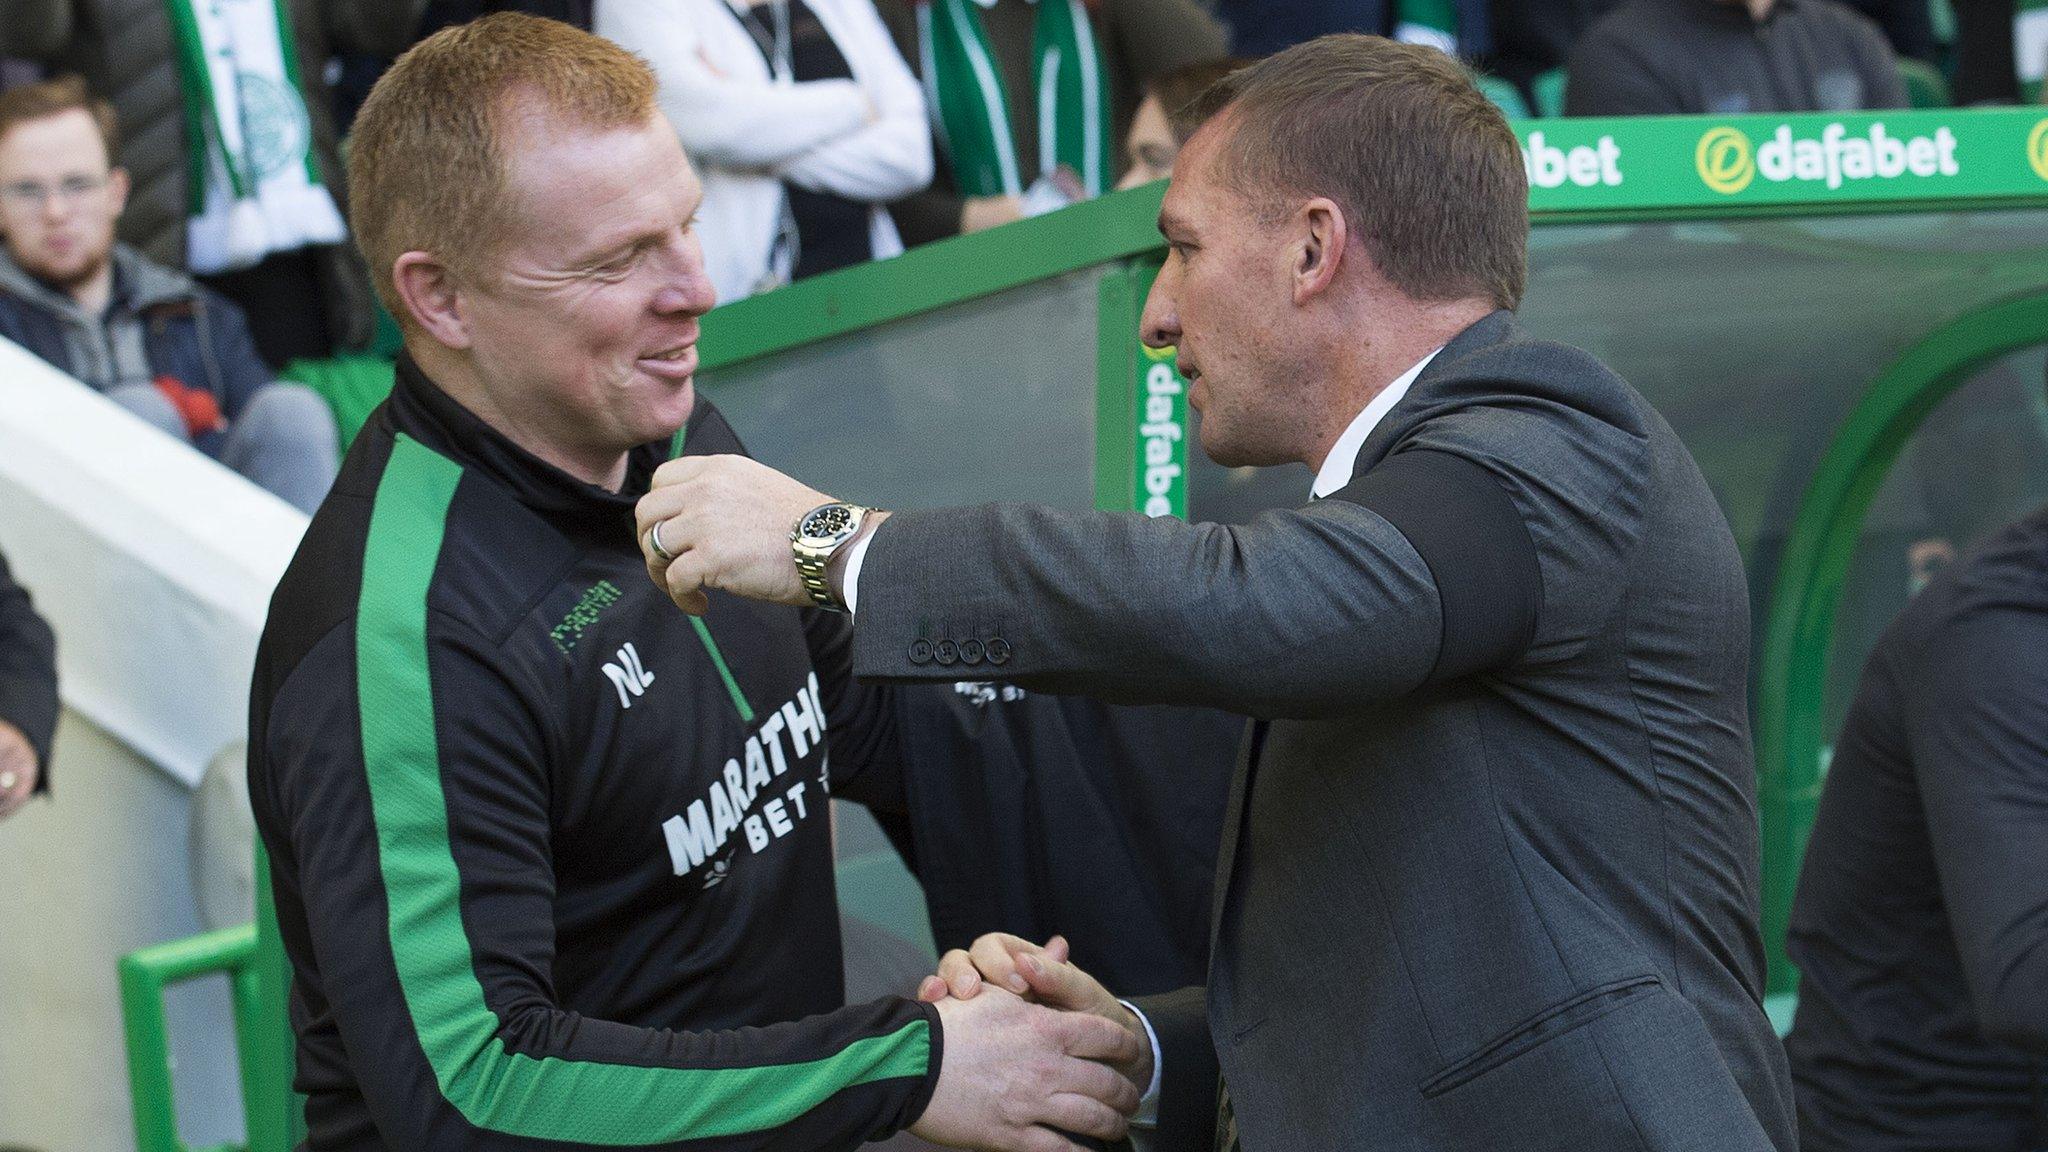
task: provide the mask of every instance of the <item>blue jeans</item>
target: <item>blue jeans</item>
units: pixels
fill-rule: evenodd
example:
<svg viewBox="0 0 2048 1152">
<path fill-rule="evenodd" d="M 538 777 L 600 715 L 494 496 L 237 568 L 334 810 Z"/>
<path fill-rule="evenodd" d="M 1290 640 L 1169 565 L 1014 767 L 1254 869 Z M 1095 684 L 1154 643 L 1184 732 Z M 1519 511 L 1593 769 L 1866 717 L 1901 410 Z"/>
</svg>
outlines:
<svg viewBox="0 0 2048 1152">
<path fill-rule="evenodd" d="M 302 384 L 279 382 L 260 388 L 230 425 L 217 455 L 220 463 L 309 514 L 316 510 L 332 483 L 339 466 L 338 433 L 331 409 L 319 395 Z M 113 388 L 105 394 L 125 409 L 168 434 L 189 443 L 182 417 L 167 398 L 151 384 L 129 384 Z"/>
</svg>

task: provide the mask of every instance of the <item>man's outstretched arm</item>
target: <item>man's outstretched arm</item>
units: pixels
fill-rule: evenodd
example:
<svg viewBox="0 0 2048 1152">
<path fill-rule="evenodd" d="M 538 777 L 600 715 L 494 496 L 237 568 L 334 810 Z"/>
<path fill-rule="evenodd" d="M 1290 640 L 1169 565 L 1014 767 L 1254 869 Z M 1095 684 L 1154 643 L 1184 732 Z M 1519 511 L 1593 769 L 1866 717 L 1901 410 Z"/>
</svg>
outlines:
<svg viewBox="0 0 2048 1152">
<path fill-rule="evenodd" d="M 854 672 L 862 677 L 905 680 L 992 676 L 1044 691 L 1087 694 L 1118 702 L 1204 704 L 1257 716 L 1315 716 L 1341 713 L 1405 693 L 1428 681 L 1446 630 L 1431 569 L 1394 523 L 1362 504 L 1330 499 L 1306 510 L 1270 513 L 1243 527 L 1006 505 L 895 514 L 876 528 L 861 574 L 854 640 Z M 670 562 L 650 552 L 650 572 L 686 610 L 701 610 L 707 587 L 780 603 L 808 603 L 789 552 L 789 527 L 824 496 L 758 463 L 736 457 L 704 457 L 666 464 L 639 510 L 642 539 L 658 524 Z"/>
</svg>

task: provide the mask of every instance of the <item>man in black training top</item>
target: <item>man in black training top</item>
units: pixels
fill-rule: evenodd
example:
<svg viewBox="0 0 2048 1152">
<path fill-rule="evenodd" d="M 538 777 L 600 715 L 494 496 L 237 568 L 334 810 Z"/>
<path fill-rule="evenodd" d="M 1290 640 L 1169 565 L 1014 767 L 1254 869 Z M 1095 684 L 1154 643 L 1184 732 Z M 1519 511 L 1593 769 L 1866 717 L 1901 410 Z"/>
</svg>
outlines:
<svg viewBox="0 0 2048 1152">
<path fill-rule="evenodd" d="M 1803 1147 L 1811 1152 L 2004 1152 L 2048 1148 L 2048 715 L 2048 507 L 1998 532 L 1919 593 L 1874 649 L 1836 748 L 1796 894 L 1787 947 L 1801 974 L 1797 1015 L 1788 1041 Z"/>
<path fill-rule="evenodd" d="M 272 863 L 280 930 L 294 969 L 292 1014 L 312 1148 L 847 1148 L 906 1127 L 937 1141 L 1029 1150 L 1071 1147 L 1051 1129 L 1115 1138 L 1138 1097 L 1130 1082 L 1089 1057 L 1129 1061 L 1136 1049 L 1115 1025 L 1010 999 L 929 1007 L 896 997 L 843 1008 L 827 794 L 901 795 L 886 699 L 850 686 L 843 621 L 725 598 L 693 620 L 647 584 L 633 529 L 633 504 L 667 454 L 742 451 L 730 427 L 691 387 L 699 317 L 715 302 L 690 223 L 701 194 L 641 61 L 609 43 L 555 22 L 501 15 L 436 34 L 403 57 L 375 88 L 356 123 L 352 179 L 360 241 L 407 340 L 393 395 L 371 418 L 277 593 L 257 663 L 251 724 L 250 795 Z"/>
</svg>

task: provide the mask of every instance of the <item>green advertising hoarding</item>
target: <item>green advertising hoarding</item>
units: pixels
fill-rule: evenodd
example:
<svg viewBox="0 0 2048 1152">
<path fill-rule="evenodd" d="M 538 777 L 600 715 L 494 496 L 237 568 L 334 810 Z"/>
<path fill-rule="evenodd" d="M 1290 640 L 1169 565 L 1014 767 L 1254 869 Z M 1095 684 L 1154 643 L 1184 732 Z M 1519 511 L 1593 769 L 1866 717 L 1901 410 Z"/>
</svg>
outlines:
<svg viewBox="0 0 2048 1152">
<path fill-rule="evenodd" d="M 1534 214 L 1614 211 L 1631 213 L 1714 212 L 1789 206 L 1866 205 L 1919 201 L 1997 201 L 2048 194 L 2048 108 L 1865 113 L 1531 121 L 1518 124 Z"/>
<path fill-rule="evenodd" d="M 1099 508 L 1138 511 L 1148 516 L 1187 516 L 1188 507 L 1188 458 L 1191 429 L 1186 380 L 1178 372 L 1174 348 L 1149 348 L 1140 337 L 1142 310 L 1161 261 L 1154 258 L 1136 260 L 1104 277 L 1098 288 L 1098 447 L 1096 504 Z"/>
</svg>

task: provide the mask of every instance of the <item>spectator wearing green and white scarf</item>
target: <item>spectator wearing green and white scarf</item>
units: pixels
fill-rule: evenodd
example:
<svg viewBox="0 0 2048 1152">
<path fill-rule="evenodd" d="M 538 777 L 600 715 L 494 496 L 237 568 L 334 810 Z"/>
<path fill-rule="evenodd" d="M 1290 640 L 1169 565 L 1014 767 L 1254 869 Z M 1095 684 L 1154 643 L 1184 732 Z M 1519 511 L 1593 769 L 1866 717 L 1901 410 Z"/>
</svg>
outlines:
<svg viewBox="0 0 2048 1152">
<path fill-rule="evenodd" d="M 114 104 L 125 131 L 119 164 L 132 175 L 134 192 L 119 237 L 160 263 L 188 269 L 190 219 L 204 210 L 205 192 L 195 195 L 195 157 L 203 157 L 207 110 L 220 108 L 181 76 L 174 13 L 200 6 L 276 5 L 293 51 L 279 54 L 277 69 L 292 78 L 294 92 L 264 88 L 288 114 L 283 120 L 256 117 L 263 124 L 290 126 L 283 136 L 310 138 L 312 166 L 337 207 L 345 211 L 345 185 L 323 70 L 336 49 L 394 55 L 411 43 L 425 0 L 199 0 L 5 0 L 0 3 L 0 55 L 35 59 L 57 73 L 77 73 Z M 207 283 L 246 308 L 259 349 L 274 368 L 297 356 L 319 357 L 369 344 L 374 313 L 367 274 L 352 245 L 343 241 L 269 251 L 251 267 L 207 278 Z"/>
<path fill-rule="evenodd" d="M 1120 171 L 1118 150 L 1146 83 L 1179 67 L 1225 54 L 1223 27 L 1194 0 L 877 0 L 876 7 L 903 54 L 923 81 L 938 140 L 937 171 L 931 189 L 891 205 L 903 242 L 914 245 L 1019 219 L 1031 209 L 1113 189 Z"/>
</svg>

